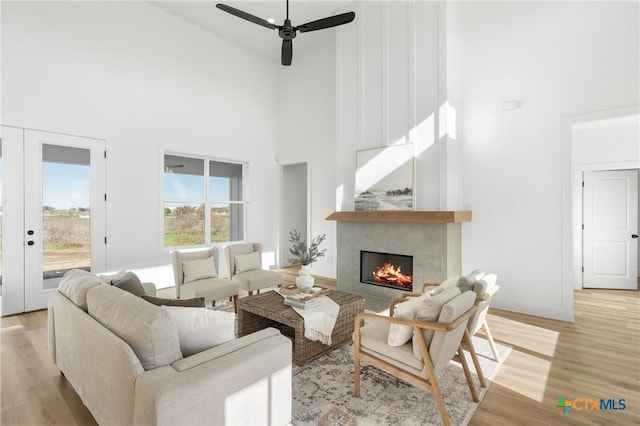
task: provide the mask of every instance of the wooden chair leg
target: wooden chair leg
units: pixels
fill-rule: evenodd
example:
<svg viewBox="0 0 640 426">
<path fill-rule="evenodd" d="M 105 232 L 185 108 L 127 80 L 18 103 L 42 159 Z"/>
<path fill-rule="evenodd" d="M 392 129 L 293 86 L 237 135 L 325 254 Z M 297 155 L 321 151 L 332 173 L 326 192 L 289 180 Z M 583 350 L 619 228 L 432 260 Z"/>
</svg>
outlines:
<svg viewBox="0 0 640 426">
<path fill-rule="evenodd" d="M 483 321 L 483 325 L 487 339 L 489 343 L 495 359 L 498 363 L 501 363 L 502 361 L 499 355 L 492 335 L 485 317 L 485 320 Z"/>
<path fill-rule="evenodd" d="M 460 344 L 458 350 L 458 356 L 459 360 L 462 365 L 465 376 L 474 402 L 479 402 L 479 397 L 473 381 L 472 375 L 465 357 L 464 350 L 462 344 Z"/>
<path fill-rule="evenodd" d="M 463 340 L 466 344 L 468 350 L 470 354 L 479 379 L 480 385 L 484 388 L 488 388 L 488 385 L 486 381 L 474 348 L 472 340 L 468 330 L 465 329 Z"/>
<path fill-rule="evenodd" d="M 359 398 L 360 394 L 360 360 L 358 356 L 354 355 L 354 396 Z"/>
<path fill-rule="evenodd" d="M 452 426 L 447 412 L 445 403 L 436 378 L 435 375 L 429 379 L 432 387 L 431 391 L 437 404 L 438 408 L 440 412 L 443 425 L 448 426 Z"/>
</svg>

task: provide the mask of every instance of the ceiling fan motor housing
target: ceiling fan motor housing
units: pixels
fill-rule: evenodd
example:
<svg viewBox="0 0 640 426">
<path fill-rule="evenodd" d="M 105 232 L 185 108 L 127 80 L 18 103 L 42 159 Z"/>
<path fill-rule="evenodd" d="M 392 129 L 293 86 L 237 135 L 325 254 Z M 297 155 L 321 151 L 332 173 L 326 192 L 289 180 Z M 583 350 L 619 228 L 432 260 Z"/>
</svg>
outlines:
<svg viewBox="0 0 640 426">
<path fill-rule="evenodd" d="M 285 19 L 284 24 L 283 26 L 279 27 L 279 35 L 282 39 L 287 40 L 291 40 L 295 38 L 297 34 L 297 32 L 295 28 L 291 25 L 291 21 L 289 19 Z"/>
</svg>

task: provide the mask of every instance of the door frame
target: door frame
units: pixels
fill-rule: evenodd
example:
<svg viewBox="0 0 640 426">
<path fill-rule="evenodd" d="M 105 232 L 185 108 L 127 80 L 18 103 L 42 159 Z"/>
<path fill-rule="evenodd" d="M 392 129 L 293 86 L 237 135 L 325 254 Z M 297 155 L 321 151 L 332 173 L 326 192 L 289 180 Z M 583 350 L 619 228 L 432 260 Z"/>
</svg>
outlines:
<svg viewBox="0 0 640 426">
<path fill-rule="evenodd" d="M 0 316 L 16 314 L 24 311 L 24 285 L 14 285 L 24 281 L 24 250 L 6 250 L 10 247 L 21 247 L 24 243 L 24 216 L 23 212 L 24 180 L 22 172 L 24 161 L 24 153 L 22 148 L 24 141 L 24 129 L 2 125 L 0 129 L 3 142 L 2 151 L 3 162 L 2 191 L 2 249 L 3 253 L 2 262 L 2 294 L 0 302 Z M 20 140 L 23 144 L 7 143 L 10 139 Z M 6 184 L 8 175 L 12 177 L 11 185 Z M 13 161 L 7 162 L 7 157 Z"/>
<path fill-rule="evenodd" d="M 10 165 L 3 168 L 3 229 L 10 232 L 3 232 L 3 291 L 0 316 L 36 310 L 45 308 L 49 295 L 55 288 L 47 290 L 41 289 L 42 277 L 40 265 L 36 284 L 36 275 L 29 270 L 27 250 L 41 250 L 42 220 L 31 220 L 38 223 L 27 223 L 27 187 L 32 196 L 41 199 L 41 183 L 33 181 L 38 176 L 28 176 L 28 164 L 27 154 L 33 143 L 87 148 L 91 150 L 91 271 L 101 271 L 106 269 L 106 199 L 106 175 L 106 140 L 51 132 L 7 126 L 2 126 L 3 142 L 3 166 Z M 27 227 L 34 230 L 37 237 L 35 246 L 26 247 Z M 4 144 L 8 136 L 22 143 Z M 11 176 L 11 185 L 5 185 L 7 176 Z M 41 150 L 36 160 L 41 164 Z M 11 161 L 6 163 L 7 152 Z"/>
<path fill-rule="evenodd" d="M 571 299 L 571 311 L 573 311 L 573 290 L 582 289 L 582 259 L 583 255 L 582 224 L 582 211 L 583 207 L 582 188 L 582 177 L 584 171 L 616 170 L 629 169 L 640 169 L 640 160 L 634 160 L 611 163 L 576 164 L 573 159 L 572 152 L 572 146 L 573 142 L 572 131 L 574 125 L 594 121 L 623 117 L 640 114 L 640 104 L 611 110 L 568 117 L 564 119 L 564 126 L 565 134 L 562 157 L 563 161 L 563 198 L 562 208 L 563 212 L 562 230 L 563 240 L 562 256 L 563 282 L 563 293 L 566 297 Z"/>
<path fill-rule="evenodd" d="M 305 214 L 306 226 L 306 233 L 305 238 L 308 239 L 311 231 L 311 180 L 311 161 L 305 157 L 304 159 L 288 160 L 278 162 L 277 175 L 278 183 L 277 188 L 280 207 L 279 211 L 277 249 L 278 254 L 276 257 L 280 268 L 286 265 L 286 258 L 288 254 L 287 250 L 289 235 L 285 234 L 284 213 L 284 203 L 285 199 L 284 188 L 284 167 L 302 164 L 306 164 L 306 210 Z"/>
</svg>

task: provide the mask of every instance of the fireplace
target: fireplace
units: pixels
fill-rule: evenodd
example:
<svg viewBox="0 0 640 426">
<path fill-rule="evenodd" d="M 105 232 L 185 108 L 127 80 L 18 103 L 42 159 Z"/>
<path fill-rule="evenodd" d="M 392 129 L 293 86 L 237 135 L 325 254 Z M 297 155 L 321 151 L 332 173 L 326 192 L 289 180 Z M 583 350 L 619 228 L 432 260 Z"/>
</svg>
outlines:
<svg viewBox="0 0 640 426">
<path fill-rule="evenodd" d="M 373 285 L 408 291 L 412 291 L 413 287 L 413 257 L 399 254 L 374 252 L 368 251 L 360 251 L 360 282 Z"/>
</svg>

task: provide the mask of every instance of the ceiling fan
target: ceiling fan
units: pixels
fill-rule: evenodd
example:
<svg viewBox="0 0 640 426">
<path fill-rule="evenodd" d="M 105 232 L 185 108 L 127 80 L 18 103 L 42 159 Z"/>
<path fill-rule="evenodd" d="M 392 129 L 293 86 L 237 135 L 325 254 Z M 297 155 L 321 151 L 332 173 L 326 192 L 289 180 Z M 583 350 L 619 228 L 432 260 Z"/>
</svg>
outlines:
<svg viewBox="0 0 640 426">
<path fill-rule="evenodd" d="M 286 18 L 281 26 L 276 25 L 269 21 L 230 6 L 220 3 L 216 4 L 216 7 L 226 12 L 246 20 L 270 29 L 278 29 L 279 36 L 283 39 L 281 53 L 281 62 L 283 66 L 291 66 L 293 52 L 292 41 L 296 36 L 298 32 L 304 33 L 333 27 L 345 24 L 354 20 L 355 16 L 355 12 L 349 12 L 313 21 L 294 27 L 289 19 L 289 1 L 286 0 Z"/>
</svg>

